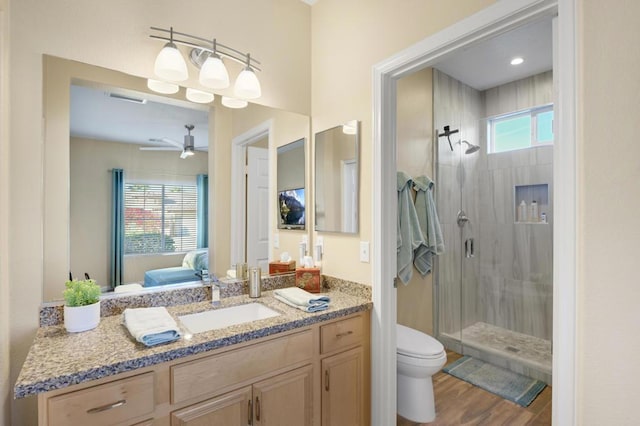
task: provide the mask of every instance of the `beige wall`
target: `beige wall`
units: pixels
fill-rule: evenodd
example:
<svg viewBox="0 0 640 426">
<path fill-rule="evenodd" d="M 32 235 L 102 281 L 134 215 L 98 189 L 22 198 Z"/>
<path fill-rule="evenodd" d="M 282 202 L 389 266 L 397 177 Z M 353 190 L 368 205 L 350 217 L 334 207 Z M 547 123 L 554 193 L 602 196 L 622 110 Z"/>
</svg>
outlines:
<svg viewBox="0 0 640 426">
<path fill-rule="evenodd" d="M 428 68 L 399 80 L 397 87 L 397 170 L 405 172 L 413 177 L 425 175 L 435 181 L 433 150 L 433 110 L 432 69 Z M 397 310 L 399 323 L 432 335 L 433 331 L 433 272 L 423 277 L 414 267 L 412 279 L 405 286 L 398 280 L 398 291 Z"/>
<path fill-rule="evenodd" d="M 638 278 L 637 245 L 640 238 L 640 229 L 637 225 L 637 213 L 640 208 L 640 145 L 637 140 L 640 133 L 640 77 L 640 50 L 631 47 L 640 37 L 638 21 L 640 2 L 619 0 L 611 1 L 583 0 L 579 2 L 581 12 L 578 40 L 582 59 L 578 69 L 583 84 L 579 87 L 578 144 L 578 248 L 578 387 L 578 425 L 630 425 L 638 423 L 637 403 L 640 395 L 637 384 L 640 376 L 640 365 L 635 361 L 640 350 L 640 301 L 640 287 Z"/>
<path fill-rule="evenodd" d="M 360 171 L 360 232 L 356 235 L 344 235 L 332 233 L 320 233 L 324 238 L 323 273 L 365 283 L 370 283 L 372 264 L 359 262 L 359 241 L 371 241 L 373 235 L 371 208 L 372 154 L 372 78 L 372 66 L 414 43 L 493 3 L 493 0 L 424 1 L 418 0 L 398 2 L 387 0 L 321 0 L 313 6 L 311 23 L 312 33 L 312 100 L 313 134 L 353 119 L 361 120 Z"/>
</svg>

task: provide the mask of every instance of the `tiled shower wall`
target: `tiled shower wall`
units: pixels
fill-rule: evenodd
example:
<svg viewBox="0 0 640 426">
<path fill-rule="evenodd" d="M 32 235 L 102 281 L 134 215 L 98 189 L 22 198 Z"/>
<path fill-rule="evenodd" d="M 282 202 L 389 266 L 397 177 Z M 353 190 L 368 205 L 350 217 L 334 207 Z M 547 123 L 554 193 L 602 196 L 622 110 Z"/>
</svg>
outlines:
<svg viewBox="0 0 640 426">
<path fill-rule="evenodd" d="M 553 203 L 552 150 L 551 146 L 488 155 L 486 147 L 486 117 L 553 102 L 552 73 L 548 72 L 481 92 L 473 89 L 434 69 L 434 126 L 441 134 L 445 124 L 461 130 L 450 138 L 454 143 L 462 139 L 481 146 L 477 153 L 466 155 L 458 144 L 452 153 L 445 137 L 438 138 L 437 175 L 437 203 L 447 251 L 438 258 L 439 331 L 459 336 L 460 330 L 477 322 L 483 322 L 545 339 L 551 339 L 552 321 L 552 247 Z M 547 183 L 549 192 L 548 224 L 524 224 L 515 222 L 515 186 Z M 462 208 L 471 220 L 463 229 L 462 237 L 455 216 Z M 465 259 L 463 245 L 468 238 L 474 238 L 475 257 Z"/>
</svg>

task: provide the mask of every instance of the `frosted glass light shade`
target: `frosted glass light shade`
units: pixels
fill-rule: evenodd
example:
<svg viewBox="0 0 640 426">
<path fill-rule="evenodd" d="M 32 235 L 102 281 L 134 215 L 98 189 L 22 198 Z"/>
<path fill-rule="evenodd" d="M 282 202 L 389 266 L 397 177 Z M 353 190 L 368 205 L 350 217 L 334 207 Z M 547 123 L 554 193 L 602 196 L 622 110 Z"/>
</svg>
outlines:
<svg viewBox="0 0 640 426">
<path fill-rule="evenodd" d="M 192 102 L 199 103 L 203 103 L 203 104 L 212 102 L 214 99 L 214 94 L 198 90 L 197 89 L 187 88 L 186 91 L 186 98 Z"/>
<path fill-rule="evenodd" d="M 158 80 L 148 79 L 147 83 L 147 87 L 151 90 L 158 93 L 167 94 L 176 94 L 179 90 L 179 86 L 176 84 Z"/>
<path fill-rule="evenodd" d="M 181 53 L 173 43 L 167 43 L 159 53 L 155 60 L 154 71 L 157 76 L 163 79 L 173 81 L 185 81 L 188 77 L 187 65 Z"/>
<path fill-rule="evenodd" d="M 358 125 L 356 120 L 352 120 L 344 124 L 342 129 L 343 133 L 349 135 L 353 135 L 357 134 L 357 129 Z"/>
<path fill-rule="evenodd" d="M 249 103 L 245 100 L 239 99 L 223 96 L 221 102 L 223 106 L 230 108 L 236 109 L 245 108 L 248 104 Z"/>
<path fill-rule="evenodd" d="M 203 86 L 214 89 L 224 89 L 230 86 L 228 71 L 220 57 L 214 56 L 212 55 L 207 58 L 201 68 L 199 76 L 199 81 Z"/>
<path fill-rule="evenodd" d="M 261 87 L 258 79 L 254 72 L 249 68 L 245 68 L 239 75 L 236 80 L 234 90 L 235 95 L 239 98 L 244 99 L 255 99 L 261 97 Z"/>
</svg>

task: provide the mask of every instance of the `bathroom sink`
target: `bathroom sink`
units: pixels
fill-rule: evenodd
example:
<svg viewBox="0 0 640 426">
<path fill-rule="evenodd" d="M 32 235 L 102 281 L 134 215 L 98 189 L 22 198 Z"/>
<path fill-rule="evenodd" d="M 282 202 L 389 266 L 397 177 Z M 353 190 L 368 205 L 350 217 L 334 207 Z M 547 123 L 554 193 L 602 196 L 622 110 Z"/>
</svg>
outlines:
<svg viewBox="0 0 640 426">
<path fill-rule="evenodd" d="M 199 333 L 212 330 L 219 329 L 234 325 L 270 318 L 281 314 L 259 303 L 249 303 L 230 307 L 206 311 L 198 313 L 185 315 L 178 317 L 184 326 L 192 333 Z"/>
</svg>

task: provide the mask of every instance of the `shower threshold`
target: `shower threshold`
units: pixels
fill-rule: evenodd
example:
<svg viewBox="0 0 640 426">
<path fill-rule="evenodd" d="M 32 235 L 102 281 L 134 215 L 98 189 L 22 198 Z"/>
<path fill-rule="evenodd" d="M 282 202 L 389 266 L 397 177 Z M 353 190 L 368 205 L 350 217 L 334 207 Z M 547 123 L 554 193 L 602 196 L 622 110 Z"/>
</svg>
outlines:
<svg viewBox="0 0 640 426">
<path fill-rule="evenodd" d="M 505 329 L 482 322 L 478 322 L 463 329 L 461 333 L 441 333 L 445 338 L 459 340 L 461 334 L 464 354 L 475 356 L 488 362 L 508 368 L 514 371 L 550 382 L 552 369 L 552 362 L 551 341 Z"/>
</svg>

